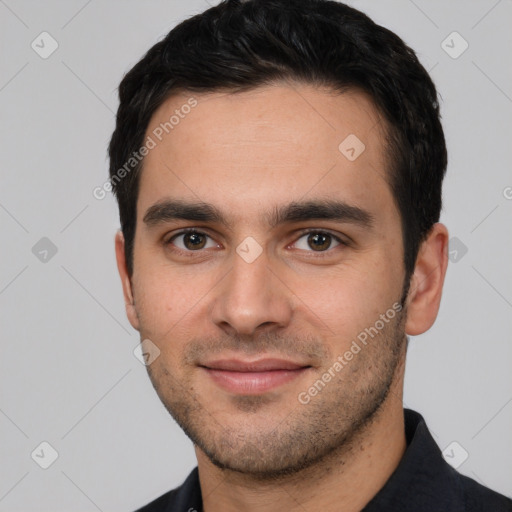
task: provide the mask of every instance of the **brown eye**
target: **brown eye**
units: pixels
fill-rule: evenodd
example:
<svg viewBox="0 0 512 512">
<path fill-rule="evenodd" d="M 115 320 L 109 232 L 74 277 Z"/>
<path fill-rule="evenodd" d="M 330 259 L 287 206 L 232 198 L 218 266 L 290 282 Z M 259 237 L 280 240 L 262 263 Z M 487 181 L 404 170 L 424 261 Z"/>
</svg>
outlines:
<svg viewBox="0 0 512 512">
<path fill-rule="evenodd" d="M 189 230 L 191 231 L 183 231 L 173 236 L 167 243 L 167 245 L 172 245 L 181 250 L 190 252 L 197 251 L 206 248 L 216 247 L 215 243 L 207 234 L 197 231 Z"/>
<path fill-rule="evenodd" d="M 206 238 L 204 235 L 197 233 L 188 233 L 183 236 L 183 241 L 186 248 L 190 250 L 201 249 L 206 245 Z"/>
<path fill-rule="evenodd" d="M 329 248 L 331 244 L 332 238 L 329 234 L 318 233 L 308 235 L 308 242 L 309 246 L 315 250 L 323 251 Z"/>
<path fill-rule="evenodd" d="M 327 232 L 319 231 L 312 231 L 304 233 L 295 243 L 294 246 L 299 249 L 311 252 L 325 252 L 343 243 L 339 238 Z"/>
</svg>

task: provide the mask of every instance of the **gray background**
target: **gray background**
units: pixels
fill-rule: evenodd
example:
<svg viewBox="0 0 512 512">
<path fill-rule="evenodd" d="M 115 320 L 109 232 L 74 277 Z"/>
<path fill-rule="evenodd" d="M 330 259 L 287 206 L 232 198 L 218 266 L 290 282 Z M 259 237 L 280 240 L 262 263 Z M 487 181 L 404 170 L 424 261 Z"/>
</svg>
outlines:
<svg viewBox="0 0 512 512">
<path fill-rule="evenodd" d="M 0 192 L 1 251 L 0 294 L 2 337 L 0 412 L 0 511 L 130 511 L 180 483 L 196 463 L 191 444 L 169 416 L 154 393 L 143 366 L 132 354 L 139 339 L 126 320 L 121 288 L 115 265 L 113 238 L 119 225 L 114 198 L 94 199 L 92 190 L 107 178 L 106 146 L 114 126 L 118 82 L 143 53 L 181 20 L 208 7 L 206 1 L 37 1 L 0 0 L 0 132 L 2 185 Z M 441 310 L 435 327 L 411 342 L 407 366 L 405 404 L 423 413 L 441 448 L 447 448 L 453 463 L 468 457 L 458 470 L 503 493 L 512 495 L 512 354 L 511 189 L 512 37 L 512 2 L 508 0 L 452 1 L 353 1 L 352 4 L 398 34 L 415 49 L 439 88 L 450 158 L 442 219 L 455 237 Z M 30 47 L 33 40 L 48 51 L 51 43 L 38 35 L 47 30 L 60 46 L 45 60 Z M 39 466 L 51 460 L 51 449 L 38 446 L 46 440 L 59 454 L 48 470 Z M 465 43 L 453 31 L 457 31 L 470 47 L 455 59 Z M 54 255 L 49 247 L 47 237 L 58 250 Z"/>
</svg>

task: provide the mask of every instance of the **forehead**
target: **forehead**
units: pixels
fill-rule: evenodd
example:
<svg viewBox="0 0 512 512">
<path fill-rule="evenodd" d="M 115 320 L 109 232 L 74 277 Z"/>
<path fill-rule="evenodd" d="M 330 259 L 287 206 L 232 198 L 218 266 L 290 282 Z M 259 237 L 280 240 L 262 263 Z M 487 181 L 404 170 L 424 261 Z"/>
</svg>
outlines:
<svg viewBox="0 0 512 512">
<path fill-rule="evenodd" d="M 148 207 L 166 197 L 181 198 L 212 203 L 235 216 L 254 213 L 268 207 L 311 197 L 342 199 L 361 206 L 372 204 L 376 207 L 388 208 L 393 201 L 387 181 L 387 162 L 385 144 L 385 122 L 369 98 L 360 91 L 349 91 L 342 94 L 298 84 L 267 86 L 241 93 L 178 94 L 170 98 L 155 112 L 147 128 L 146 137 L 152 139 L 154 146 L 145 157 L 139 187 L 138 216 L 140 220 Z"/>
</svg>

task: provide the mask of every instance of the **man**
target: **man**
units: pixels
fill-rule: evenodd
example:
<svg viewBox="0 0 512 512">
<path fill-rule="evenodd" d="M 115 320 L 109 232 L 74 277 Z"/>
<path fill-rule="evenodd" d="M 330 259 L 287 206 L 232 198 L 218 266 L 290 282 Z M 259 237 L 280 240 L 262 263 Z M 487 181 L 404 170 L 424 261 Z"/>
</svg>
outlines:
<svg viewBox="0 0 512 512">
<path fill-rule="evenodd" d="M 139 510 L 146 511 L 410 511 L 512 511 L 512 501 L 455 472 L 443 459 L 420 414 L 403 409 L 402 396 L 407 337 L 427 331 L 437 316 L 447 264 L 448 230 L 439 222 L 442 183 L 447 161 L 435 87 L 413 52 L 398 37 L 353 8 L 323 0 L 228 0 L 178 25 L 122 79 L 116 128 L 109 147 L 111 181 L 119 203 L 122 231 L 116 235 L 116 252 L 129 321 L 140 333 L 149 376 L 163 404 L 194 443 L 199 465 L 182 485 Z"/>
</svg>

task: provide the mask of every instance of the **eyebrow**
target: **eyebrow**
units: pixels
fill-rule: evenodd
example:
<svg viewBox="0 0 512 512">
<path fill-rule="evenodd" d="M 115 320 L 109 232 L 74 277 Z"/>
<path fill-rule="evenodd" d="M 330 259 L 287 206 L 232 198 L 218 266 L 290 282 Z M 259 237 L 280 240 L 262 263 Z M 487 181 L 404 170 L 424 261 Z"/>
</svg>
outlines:
<svg viewBox="0 0 512 512">
<path fill-rule="evenodd" d="M 185 220 L 214 223 L 219 223 L 228 226 L 220 211 L 215 207 L 207 203 L 200 202 L 194 203 L 176 199 L 160 201 L 148 208 L 143 218 L 143 222 L 150 227 L 167 222 L 180 219 Z"/>
<path fill-rule="evenodd" d="M 374 218 L 371 213 L 361 208 L 339 200 L 314 200 L 303 202 L 293 202 L 287 205 L 276 207 L 271 214 L 267 217 L 269 225 L 273 228 L 281 224 L 311 220 L 329 220 L 353 223 L 368 228 L 372 227 L 374 223 Z"/>
<path fill-rule="evenodd" d="M 276 207 L 265 215 L 267 222 L 272 229 L 282 224 L 313 220 L 330 220 L 355 224 L 370 229 L 374 223 L 374 216 L 366 210 L 343 201 L 322 199 L 303 202 L 292 202 L 286 205 Z M 151 206 L 147 209 L 143 218 L 143 222 L 150 227 L 177 220 L 184 220 L 211 223 L 217 223 L 231 229 L 232 225 L 224 216 L 218 208 L 211 204 L 203 202 L 192 202 L 176 199 L 166 199 Z"/>
</svg>

